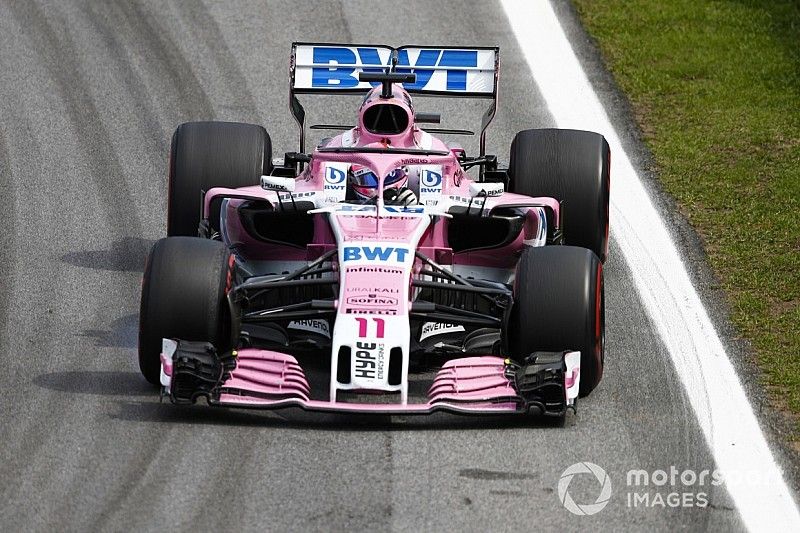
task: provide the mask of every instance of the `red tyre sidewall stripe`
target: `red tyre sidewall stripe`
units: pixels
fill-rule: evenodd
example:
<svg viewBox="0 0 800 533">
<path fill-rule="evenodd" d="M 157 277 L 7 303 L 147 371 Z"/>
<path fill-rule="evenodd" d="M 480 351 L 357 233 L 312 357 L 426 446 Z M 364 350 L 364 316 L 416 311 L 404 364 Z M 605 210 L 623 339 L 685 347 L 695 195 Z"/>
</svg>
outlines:
<svg viewBox="0 0 800 533">
<path fill-rule="evenodd" d="M 610 218 L 610 179 L 611 157 L 611 153 L 609 148 L 606 175 L 606 187 L 607 193 L 605 197 L 605 219 L 604 242 L 604 257 L 600 259 L 604 260 L 608 257 L 609 243 L 609 232 L 610 228 L 609 224 Z"/>
<path fill-rule="evenodd" d="M 226 295 L 229 293 L 232 287 L 232 281 L 233 269 L 235 262 L 235 258 L 233 254 L 229 255 L 227 268 L 226 281 L 224 293 Z"/>
<path fill-rule="evenodd" d="M 603 330 L 604 326 L 602 322 L 602 304 L 603 284 L 604 280 L 603 273 L 603 264 L 599 262 L 596 274 L 595 299 L 595 358 L 598 371 L 598 376 L 602 375 L 602 359 L 601 355 Z"/>
</svg>

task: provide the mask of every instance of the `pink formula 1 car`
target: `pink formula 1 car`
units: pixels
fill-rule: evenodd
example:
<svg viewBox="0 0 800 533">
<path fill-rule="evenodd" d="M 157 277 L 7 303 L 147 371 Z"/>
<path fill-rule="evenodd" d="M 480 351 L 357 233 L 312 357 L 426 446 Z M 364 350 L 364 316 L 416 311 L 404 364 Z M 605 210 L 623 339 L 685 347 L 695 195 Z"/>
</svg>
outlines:
<svg viewBox="0 0 800 533">
<path fill-rule="evenodd" d="M 142 288 L 139 348 L 140 371 L 176 403 L 191 403 L 204 396 L 210 405 L 269 409 L 291 407 L 325 411 L 425 415 L 438 410 L 472 414 L 531 414 L 561 417 L 596 386 L 602 377 L 604 348 L 604 306 L 603 265 L 608 244 L 609 146 L 601 135 L 585 131 L 538 129 L 519 131 L 511 146 L 509 169 L 498 169 L 497 157 L 485 154 L 485 133 L 497 106 L 498 48 L 400 47 L 295 43 L 291 55 L 290 109 L 301 127 L 300 149 L 273 161 L 270 138 L 263 127 L 237 123 L 199 122 L 182 124 L 173 135 L 169 170 L 168 237 L 158 241 L 149 254 Z M 440 117 L 414 109 L 411 94 L 485 98 L 491 102 L 480 129 L 480 153 L 475 157 L 433 135 L 472 133 L 426 127 Z M 305 113 L 297 94 L 364 93 L 355 126 L 311 126 L 344 130 L 305 154 Z"/>
</svg>

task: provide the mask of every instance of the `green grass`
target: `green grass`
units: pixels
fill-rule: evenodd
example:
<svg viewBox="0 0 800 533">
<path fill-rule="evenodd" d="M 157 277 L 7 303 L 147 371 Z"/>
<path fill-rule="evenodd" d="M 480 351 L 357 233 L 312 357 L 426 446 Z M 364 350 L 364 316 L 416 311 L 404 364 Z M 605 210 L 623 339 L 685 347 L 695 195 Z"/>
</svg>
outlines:
<svg viewBox="0 0 800 533">
<path fill-rule="evenodd" d="M 628 95 L 666 190 L 674 196 L 703 241 L 711 264 L 728 293 L 734 324 L 753 344 L 758 363 L 774 404 L 794 420 L 794 445 L 800 444 L 800 221 L 800 3 L 796 0 L 574 0 L 584 25 L 597 40 L 607 64 L 623 91 Z"/>
</svg>

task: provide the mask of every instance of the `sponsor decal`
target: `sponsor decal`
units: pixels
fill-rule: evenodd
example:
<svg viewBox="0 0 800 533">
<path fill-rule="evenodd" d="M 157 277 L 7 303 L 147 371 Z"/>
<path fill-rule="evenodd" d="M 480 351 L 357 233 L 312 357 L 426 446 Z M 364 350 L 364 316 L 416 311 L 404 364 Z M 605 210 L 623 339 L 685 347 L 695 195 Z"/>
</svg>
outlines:
<svg viewBox="0 0 800 533">
<path fill-rule="evenodd" d="M 343 249 L 343 261 L 356 261 L 360 260 L 371 261 L 380 261 L 384 262 L 392 260 L 392 256 L 396 262 L 404 262 L 409 252 L 409 248 L 375 246 L 373 247 L 367 246 L 345 246 Z"/>
<path fill-rule="evenodd" d="M 395 213 L 424 213 L 424 207 L 412 207 L 388 206 L 384 206 L 384 210 L 388 212 Z"/>
<path fill-rule="evenodd" d="M 379 315 L 397 315 L 398 311 L 395 309 L 378 309 L 364 308 L 360 307 L 358 308 L 349 308 L 345 309 L 345 314 L 356 314 Z"/>
<path fill-rule="evenodd" d="M 398 268 L 385 267 L 379 266 L 357 266 L 355 267 L 347 267 L 345 271 L 348 273 L 370 273 L 393 274 L 403 274 L 403 270 Z"/>
<path fill-rule="evenodd" d="M 431 322 L 425 322 L 422 327 L 419 340 L 421 341 L 429 337 L 458 332 L 464 332 L 465 328 L 463 326 L 449 323 Z"/>
<path fill-rule="evenodd" d="M 261 176 L 261 187 L 266 190 L 290 192 L 294 190 L 295 181 L 291 178 L 283 178 L 271 176 Z"/>
<path fill-rule="evenodd" d="M 376 206 L 372 205 L 354 205 L 344 204 L 336 208 L 336 212 L 373 212 L 376 210 Z M 424 213 L 424 208 L 411 206 L 407 207 L 399 206 L 384 206 L 384 211 L 391 213 L 410 214 Z M 395 217 L 399 219 L 403 217 Z"/>
<path fill-rule="evenodd" d="M 480 198 L 473 198 L 456 195 L 450 195 L 449 198 L 454 201 L 460 203 L 465 204 L 469 204 L 471 200 L 472 206 L 476 206 L 481 207 L 484 203 L 484 199 Z"/>
<path fill-rule="evenodd" d="M 438 173 L 431 170 L 422 170 L 421 183 L 423 187 L 433 188 L 436 187 L 441 187 L 442 177 L 441 173 Z"/>
<path fill-rule="evenodd" d="M 500 183 L 471 183 L 469 186 L 469 192 L 471 196 L 476 197 L 480 196 L 493 197 L 502 196 L 504 192 L 504 184 Z"/>
<path fill-rule="evenodd" d="M 419 193 L 420 204 L 428 206 L 435 206 L 442 199 L 443 177 L 446 173 L 442 171 L 442 165 L 420 166 L 419 175 Z"/>
<path fill-rule="evenodd" d="M 296 200 L 300 198 L 304 198 L 311 197 L 316 195 L 316 191 L 307 191 L 305 192 L 301 192 L 289 194 L 284 194 L 282 193 L 278 195 L 281 200 L 291 201 L 293 197 Z"/>
<path fill-rule="evenodd" d="M 323 192 L 325 196 L 325 201 L 329 203 L 337 203 L 344 200 L 346 196 L 346 181 L 347 175 L 350 165 L 346 163 L 329 162 L 325 164 L 324 173 L 324 177 Z"/>
<path fill-rule="evenodd" d="M 331 339 L 329 325 L 327 320 L 315 319 L 311 319 L 307 320 L 303 320 L 293 321 L 288 324 L 288 329 L 294 329 L 316 333 L 330 339 Z"/>
<path fill-rule="evenodd" d="M 380 296 L 376 294 L 366 294 L 359 296 L 351 296 L 346 299 L 346 303 L 352 305 L 369 305 L 378 307 L 379 306 L 396 306 L 399 299 L 385 296 Z"/>
<path fill-rule="evenodd" d="M 363 205 L 365 206 L 357 205 L 353 205 L 345 204 L 337 207 L 336 211 L 341 212 L 350 212 L 371 211 L 375 211 L 376 207 L 373 205 Z"/>
<path fill-rule="evenodd" d="M 399 162 L 404 166 L 409 165 L 414 165 L 429 164 L 430 160 L 428 159 L 414 158 L 405 158 L 407 159 L 403 159 Z"/>
<path fill-rule="evenodd" d="M 396 294 L 400 292 L 398 288 L 388 287 L 384 287 L 380 288 L 376 287 L 375 288 L 363 287 L 347 287 L 346 292 L 376 293 L 384 294 L 389 293 Z"/>
<path fill-rule="evenodd" d="M 380 343 L 370 343 L 358 341 L 356 345 L 354 361 L 355 370 L 354 377 L 360 379 L 382 380 L 384 376 L 384 344 Z"/>
<path fill-rule="evenodd" d="M 355 65 L 372 66 L 374 67 L 359 69 L 365 72 L 380 71 L 373 66 L 388 66 L 380 57 L 379 49 L 371 47 L 351 47 L 313 47 L 312 60 L 315 65 L 327 65 L 323 67 L 312 68 L 311 87 L 322 89 L 330 88 L 339 89 L 355 88 L 359 86 Z M 467 91 L 467 69 L 478 67 L 478 50 L 438 49 L 421 49 L 412 62 L 408 50 L 400 49 L 397 54 L 398 66 L 419 67 L 437 67 L 446 68 L 446 87 L 441 87 L 441 82 L 432 85 L 434 90 Z M 415 83 L 404 83 L 405 89 L 424 90 L 430 83 L 436 70 L 429 68 L 424 70 L 415 70 L 417 77 Z M 455 69 L 451 67 L 462 67 L 466 70 Z"/>
<path fill-rule="evenodd" d="M 324 190 L 342 190 L 346 188 L 345 180 L 347 175 L 345 170 L 331 166 L 326 166 Z"/>
</svg>

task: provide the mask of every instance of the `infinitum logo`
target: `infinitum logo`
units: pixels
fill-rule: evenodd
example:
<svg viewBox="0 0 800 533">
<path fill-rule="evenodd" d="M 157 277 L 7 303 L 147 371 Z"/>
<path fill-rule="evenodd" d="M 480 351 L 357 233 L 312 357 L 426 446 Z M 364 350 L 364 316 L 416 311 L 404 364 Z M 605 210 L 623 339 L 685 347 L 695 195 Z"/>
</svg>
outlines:
<svg viewBox="0 0 800 533">
<path fill-rule="evenodd" d="M 602 467 L 590 462 L 581 462 L 569 466 L 562 474 L 558 484 L 558 494 L 561 502 L 567 510 L 576 515 L 592 515 L 598 513 L 607 505 L 610 498 L 612 490 L 610 478 Z M 577 475 L 584 475 L 586 474 L 593 475 L 599 484 L 600 488 L 599 494 L 594 503 L 579 504 L 575 502 L 569 493 L 568 489 L 571 481 Z"/>
</svg>

